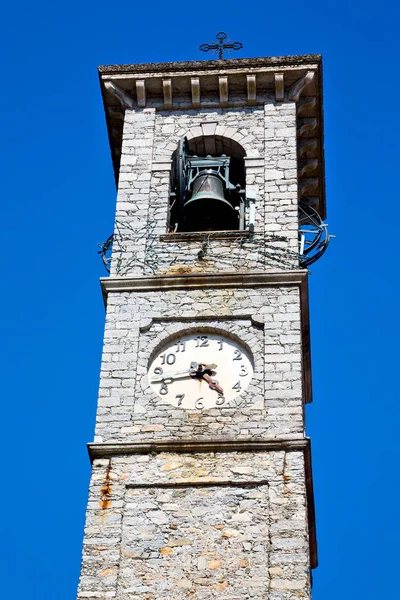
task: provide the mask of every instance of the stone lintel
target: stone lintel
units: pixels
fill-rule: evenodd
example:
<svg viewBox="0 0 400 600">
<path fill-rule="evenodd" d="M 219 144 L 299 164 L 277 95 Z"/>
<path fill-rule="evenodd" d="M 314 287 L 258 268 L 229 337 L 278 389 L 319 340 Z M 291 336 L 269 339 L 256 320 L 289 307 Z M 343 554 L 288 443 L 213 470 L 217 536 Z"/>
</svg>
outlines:
<svg viewBox="0 0 400 600">
<path fill-rule="evenodd" d="M 153 160 L 152 163 L 151 170 L 152 172 L 163 171 L 171 171 L 172 165 L 172 161 L 170 160 Z"/>
<path fill-rule="evenodd" d="M 161 242 L 174 243 L 182 241 L 198 241 L 203 242 L 206 234 L 208 239 L 230 239 L 237 240 L 243 238 L 252 238 L 252 233 L 248 230 L 216 230 L 218 231 L 202 232 L 173 232 L 162 234 L 160 234 L 159 238 Z"/>
<path fill-rule="evenodd" d="M 244 156 L 244 161 L 246 169 L 251 168 L 261 168 L 261 169 L 265 168 L 265 159 L 264 157 L 254 156 Z"/>
</svg>

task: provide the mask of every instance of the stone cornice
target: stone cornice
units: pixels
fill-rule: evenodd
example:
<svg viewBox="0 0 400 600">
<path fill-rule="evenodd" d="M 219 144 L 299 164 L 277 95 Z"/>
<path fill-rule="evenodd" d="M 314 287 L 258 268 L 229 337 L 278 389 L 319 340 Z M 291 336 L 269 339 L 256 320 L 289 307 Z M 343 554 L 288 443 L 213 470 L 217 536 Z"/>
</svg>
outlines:
<svg viewBox="0 0 400 600">
<path fill-rule="evenodd" d="M 165 452 L 182 453 L 190 453 L 213 452 L 217 453 L 236 452 L 259 452 L 282 451 L 289 452 L 298 451 L 303 452 L 305 465 L 308 521 L 311 568 L 315 568 L 318 564 L 315 519 L 315 514 L 310 441 L 308 437 L 298 439 L 282 439 L 257 441 L 217 440 L 172 440 L 141 442 L 126 442 L 88 443 L 88 450 L 91 461 L 100 458 L 110 458 L 135 454 L 149 454 Z M 211 484 L 216 485 L 215 480 Z M 206 481 L 203 483 L 211 483 Z"/>
<path fill-rule="evenodd" d="M 309 438 L 301 438 L 297 439 L 281 439 L 254 441 L 250 440 L 226 440 L 222 439 L 206 440 L 181 440 L 171 439 L 158 441 L 138 442 L 113 442 L 99 443 L 94 442 L 87 445 L 90 458 L 92 461 L 96 458 L 101 458 L 120 455 L 141 454 L 167 452 L 188 453 L 211 452 L 242 452 L 265 451 L 281 450 L 290 451 L 302 451 L 308 447 L 310 443 Z"/>
<path fill-rule="evenodd" d="M 196 289 L 248 287 L 294 286 L 299 286 L 307 281 L 307 270 L 285 271 L 270 271 L 262 273 L 235 273 L 169 275 L 134 277 L 106 277 L 100 279 L 103 292 L 106 298 L 109 292 L 127 292 L 160 291 L 183 289 Z"/>
<path fill-rule="evenodd" d="M 272 57 L 262 57 L 224 60 L 223 61 L 209 60 L 194 61 L 151 63 L 117 65 L 99 66 L 98 70 L 100 75 L 120 73 L 144 73 L 149 72 L 160 73 L 195 71 L 216 71 L 234 69 L 246 67 L 265 67 L 270 66 L 277 67 L 300 66 L 305 64 L 314 63 L 321 64 L 322 58 L 320 54 L 301 55 Z"/>
</svg>

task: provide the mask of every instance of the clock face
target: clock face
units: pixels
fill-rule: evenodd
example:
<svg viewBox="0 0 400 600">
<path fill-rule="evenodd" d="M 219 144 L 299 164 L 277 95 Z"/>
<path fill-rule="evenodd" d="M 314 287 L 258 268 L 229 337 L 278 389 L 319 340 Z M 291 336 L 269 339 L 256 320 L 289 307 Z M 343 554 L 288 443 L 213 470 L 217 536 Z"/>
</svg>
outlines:
<svg viewBox="0 0 400 600">
<path fill-rule="evenodd" d="M 211 408 L 217 406 L 229 406 L 229 402 L 238 395 L 244 392 L 251 380 L 253 373 L 253 363 L 248 351 L 239 343 L 225 336 L 211 333 L 197 333 L 182 336 L 164 346 L 150 363 L 148 371 L 148 377 L 150 385 L 154 392 L 166 401 L 174 406 L 189 409 L 198 409 Z"/>
</svg>

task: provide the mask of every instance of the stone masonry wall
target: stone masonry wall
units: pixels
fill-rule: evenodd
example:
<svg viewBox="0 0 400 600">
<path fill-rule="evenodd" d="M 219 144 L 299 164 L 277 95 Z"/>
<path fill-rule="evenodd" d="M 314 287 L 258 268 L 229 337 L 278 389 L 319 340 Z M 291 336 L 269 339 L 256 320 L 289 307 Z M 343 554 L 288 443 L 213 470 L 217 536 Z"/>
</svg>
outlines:
<svg viewBox="0 0 400 600">
<path fill-rule="evenodd" d="M 175 269 L 185 267 L 187 272 L 240 271 L 260 271 L 273 268 L 291 269 L 298 267 L 297 246 L 297 203 L 296 112 L 295 102 L 277 103 L 271 101 L 263 107 L 177 112 L 157 112 L 153 109 L 126 110 L 125 115 L 114 241 L 112 275 L 131 275 L 173 273 Z M 236 239 L 214 239 L 209 241 L 205 258 L 198 260 L 198 253 L 206 236 L 188 241 L 170 234 L 168 242 L 159 238 L 168 232 L 168 219 L 171 159 L 181 137 L 195 138 L 211 132 L 215 135 L 235 140 L 245 150 L 246 189 L 256 197 L 255 231 L 253 239 L 243 241 L 239 233 Z"/>
<path fill-rule="evenodd" d="M 115 444 L 112 458 L 95 458 L 90 487 L 78 600 L 210 600 L 217 597 L 227 600 L 309 600 L 310 594 L 308 519 L 305 461 L 301 447 L 304 442 L 300 290 L 297 284 L 263 284 L 258 287 L 245 284 L 234 287 L 112 291 L 108 295 L 95 440 L 99 454 L 105 451 L 102 443 Z M 298 269 L 296 119 L 295 102 L 277 103 L 267 97 L 265 106 L 194 111 L 125 110 L 125 115 L 111 276 L 126 277 L 187 273 L 247 272 Z M 188 240 L 168 232 L 171 157 L 183 135 L 189 138 L 212 135 L 235 140 L 245 151 L 246 189 L 255 196 L 255 231 L 252 239 L 238 237 L 207 239 L 207 235 Z M 254 374 L 245 392 L 223 405 L 210 409 L 185 409 L 173 406 L 152 391 L 146 375 L 149 363 L 164 341 L 192 332 L 213 332 L 241 341 L 253 359 Z M 169 442 L 193 442 L 193 453 L 170 451 L 135 454 L 136 443 Z M 272 441 L 274 450 L 238 451 L 230 442 Z M 224 450 L 198 453 L 196 443 L 213 440 L 213 448 L 224 442 Z"/>
<path fill-rule="evenodd" d="M 261 288 L 170 290 L 163 291 L 110 293 L 108 301 L 95 439 L 99 442 L 112 441 L 168 440 L 176 438 L 271 439 L 303 436 L 303 413 L 299 290 L 296 286 Z M 254 356 L 254 375 L 247 391 L 235 399 L 231 404 L 207 410 L 185 410 L 172 406 L 151 391 L 146 374 L 149 361 L 156 347 L 171 336 L 194 330 L 216 331 L 242 340 Z"/>
<path fill-rule="evenodd" d="M 118 456 L 112 459 L 98 459 L 94 462 L 88 507 L 78 600 L 130 600 L 134 598 L 145 600 L 187 599 L 208 600 L 212 598 L 235 600 L 259 599 L 278 600 L 306 599 L 310 597 L 309 558 L 307 520 L 307 507 L 303 456 L 301 452 L 274 451 L 269 453 L 171 454 Z"/>
</svg>

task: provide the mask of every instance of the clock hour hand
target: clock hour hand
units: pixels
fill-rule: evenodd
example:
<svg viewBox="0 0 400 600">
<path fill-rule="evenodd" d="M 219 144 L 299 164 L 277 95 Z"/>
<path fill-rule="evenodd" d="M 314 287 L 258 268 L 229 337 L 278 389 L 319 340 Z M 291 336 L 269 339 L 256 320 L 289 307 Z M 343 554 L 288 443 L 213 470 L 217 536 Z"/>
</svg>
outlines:
<svg viewBox="0 0 400 600">
<path fill-rule="evenodd" d="M 217 365 L 213 364 L 206 365 L 201 363 L 198 368 L 197 372 L 202 378 L 206 380 L 210 388 L 217 391 L 218 393 L 223 394 L 223 388 L 219 385 L 218 381 L 213 379 L 206 371 L 213 371 Z"/>
<path fill-rule="evenodd" d="M 218 393 L 223 394 L 223 388 L 220 386 L 219 385 L 218 381 L 211 378 L 207 373 L 203 373 L 202 376 L 208 383 L 210 388 L 217 391 Z"/>
</svg>

